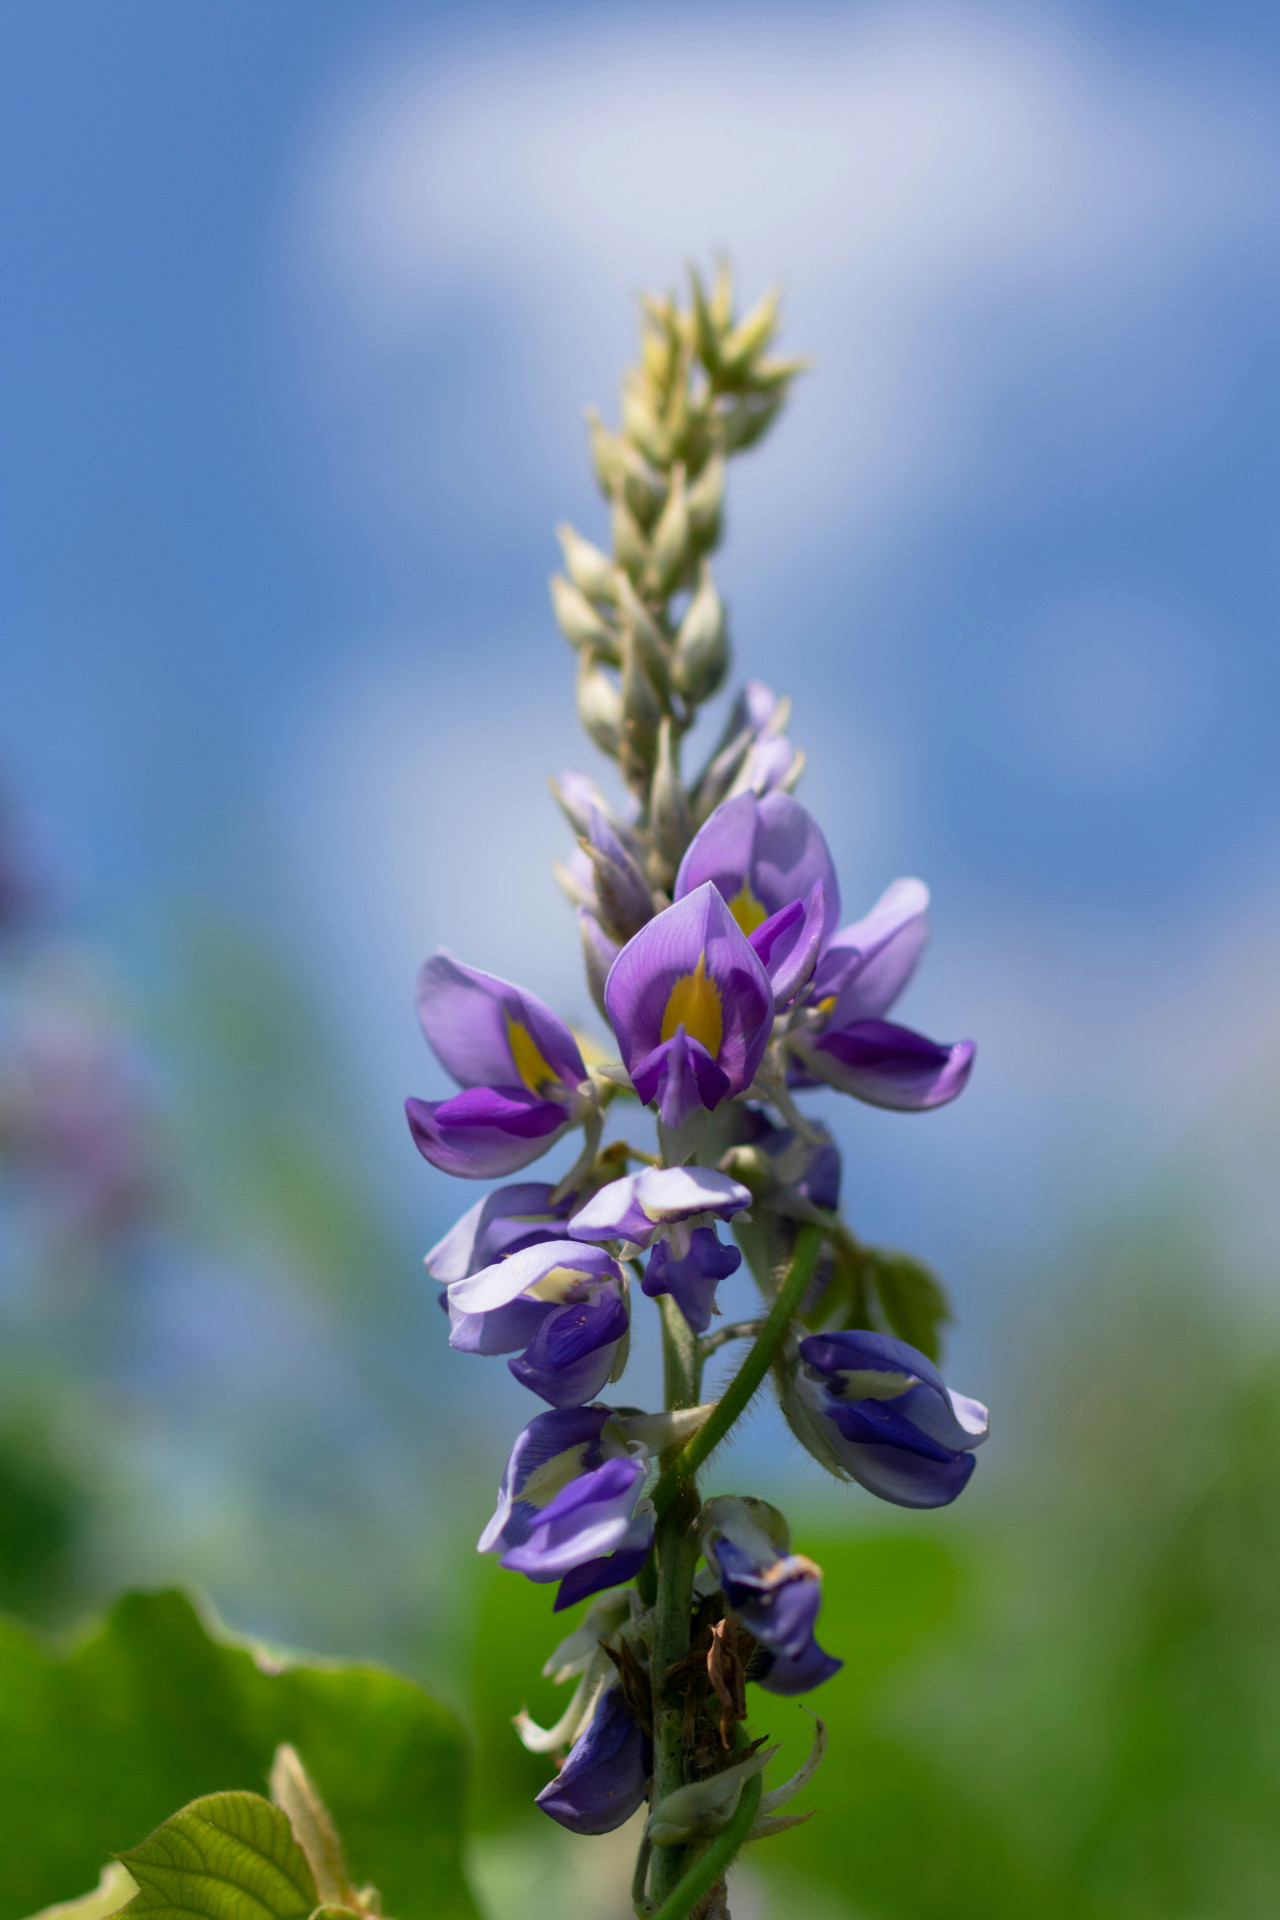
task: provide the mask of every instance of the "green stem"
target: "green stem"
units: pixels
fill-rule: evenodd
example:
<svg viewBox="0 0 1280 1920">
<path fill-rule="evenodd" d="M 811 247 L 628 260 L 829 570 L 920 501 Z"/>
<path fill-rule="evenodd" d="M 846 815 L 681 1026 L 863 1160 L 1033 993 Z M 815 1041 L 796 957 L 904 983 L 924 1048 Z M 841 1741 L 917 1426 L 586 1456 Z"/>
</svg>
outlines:
<svg viewBox="0 0 1280 1920">
<path fill-rule="evenodd" d="M 695 1486 L 686 1483 L 661 1517 L 656 1530 L 655 1543 L 658 1582 L 651 1653 L 654 1753 L 653 1804 L 684 1784 L 684 1700 L 665 1686 L 665 1674 L 687 1654 L 690 1640 L 693 1578 L 699 1554 L 699 1504 Z M 697 1340 L 672 1297 L 665 1295 L 661 1300 L 666 1407 L 670 1409 L 698 1405 L 702 1363 Z M 681 1875 L 687 1850 L 680 1846 L 659 1846 L 654 1850 L 651 1873 L 655 1898 L 669 1894 Z"/>
<path fill-rule="evenodd" d="M 813 1272 L 826 1229 L 808 1222 L 799 1229 L 792 1261 L 762 1328 L 738 1372 L 707 1421 L 690 1440 L 675 1460 L 665 1465 L 651 1497 L 660 1516 L 682 1486 L 688 1483 L 742 1414 L 763 1381 L 801 1303 Z"/>
<path fill-rule="evenodd" d="M 685 1920 L 702 1897 L 725 1874 L 750 1831 L 758 1809 L 762 1791 L 761 1777 L 757 1774 L 744 1783 L 736 1810 L 726 1826 L 697 1858 L 651 1916 L 651 1920 Z"/>
</svg>

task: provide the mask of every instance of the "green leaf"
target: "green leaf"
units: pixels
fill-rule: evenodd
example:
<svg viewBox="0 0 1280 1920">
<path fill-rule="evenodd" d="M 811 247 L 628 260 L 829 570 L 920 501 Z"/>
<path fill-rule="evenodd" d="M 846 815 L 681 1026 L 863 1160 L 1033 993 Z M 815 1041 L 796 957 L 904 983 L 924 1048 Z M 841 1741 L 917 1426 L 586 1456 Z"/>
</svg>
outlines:
<svg viewBox="0 0 1280 1920">
<path fill-rule="evenodd" d="M 867 1254 L 867 1261 L 884 1315 L 893 1333 L 937 1362 L 941 1353 L 941 1327 L 951 1319 L 948 1299 L 939 1282 L 923 1264 L 906 1254 L 872 1248 Z"/>
<path fill-rule="evenodd" d="M 17 1920 L 92 1886 L 107 1855 L 129 1849 L 187 1802 L 226 1789 L 264 1790 L 275 1750 L 283 1741 L 295 1746 L 334 1817 L 355 1883 L 376 1882 L 395 1920 L 474 1920 L 475 1909 L 461 1873 L 461 1842 L 468 1767 L 463 1737 L 456 1719 L 414 1684 L 375 1667 L 271 1660 L 205 1623 L 185 1595 L 166 1592 L 125 1596 L 102 1625 L 63 1654 L 14 1621 L 0 1621 L 0 1920 Z"/>
<path fill-rule="evenodd" d="M 178 1920 L 197 1915 L 199 1920 L 289 1920 L 312 1913 L 319 1899 L 314 1879 L 285 1814 L 261 1796 L 249 1792 L 231 1791 L 202 1796 L 168 1819 L 140 1845 L 120 1855 L 140 1889 L 123 1912 L 133 1920 Z"/>
</svg>

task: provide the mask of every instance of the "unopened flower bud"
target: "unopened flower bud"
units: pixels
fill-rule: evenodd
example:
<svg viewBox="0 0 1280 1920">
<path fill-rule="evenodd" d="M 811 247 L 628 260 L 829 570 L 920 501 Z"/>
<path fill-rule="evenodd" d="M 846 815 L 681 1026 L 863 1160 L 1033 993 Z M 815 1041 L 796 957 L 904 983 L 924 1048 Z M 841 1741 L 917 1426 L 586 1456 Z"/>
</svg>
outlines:
<svg viewBox="0 0 1280 1920">
<path fill-rule="evenodd" d="M 733 373 L 746 372 L 752 361 L 765 351 L 776 329 L 781 301 L 780 289 L 772 288 L 765 294 L 742 320 L 720 342 L 720 355 L 723 366 Z"/>
<path fill-rule="evenodd" d="M 690 554 L 690 524 L 683 464 L 677 463 L 674 469 L 666 502 L 654 528 L 651 542 L 654 585 L 659 593 L 666 595 L 677 585 L 688 565 Z"/>
<path fill-rule="evenodd" d="M 737 1806 L 743 1785 L 749 1778 L 762 1771 L 779 1750 L 778 1745 L 750 1754 L 746 1759 L 707 1778 L 678 1788 L 654 1804 L 646 1826 L 646 1833 L 653 1844 L 668 1845 L 713 1835 L 727 1824 Z"/>
<path fill-rule="evenodd" d="M 690 702 L 699 703 L 711 697 L 723 682 L 729 664 L 729 651 L 725 610 L 714 583 L 709 562 L 703 561 L 698 588 L 685 614 L 676 638 L 672 677 L 677 690 Z"/>
<path fill-rule="evenodd" d="M 719 538 L 723 508 L 726 464 L 722 453 L 716 451 L 707 461 L 699 477 L 688 486 L 687 503 L 690 526 L 695 545 L 704 550 L 714 545 Z"/>
<path fill-rule="evenodd" d="M 590 648 L 612 664 L 619 663 L 618 637 L 615 631 L 594 608 L 581 590 L 562 575 L 556 574 L 550 578 L 550 591 L 556 620 L 566 638 L 575 649 Z"/>
<path fill-rule="evenodd" d="M 623 773 L 629 785 L 638 791 L 647 789 L 656 757 L 658 731 L 662 715 L 662 703 L 642 660 L 642 644 L 634 631 L 629 631 L 625 640 L 622 679 L 620 744 L 618 753 Z"/>
<path fill-rule="evenodd" d="M 616 562 L 633 581 L 642 579 L 650 566 L 650 554 L 647 540 L 628 502 L 626 490 L 620 478 L 614 493 L 611 521 L 611 528 Z"/>
<path fill-rule="evenodd" d="M 617 686 L 598 666 L 593 655 L 583 652 L 576 690 L 577 709 L 582 725 L 595 744 L 608 755 L 617 757 L 620 750 L 623 716 L 622 696 Z"/>
<path fill-rule="evenodd" d="M 600 549 L 580 535 L 568 523 L 561 523 L 556 530 L 562 549 L 566 571 L 574 586 L 589 598 L 611 602 L 615 595 L 615 563 Z"/>
<path fill-rule="evenodd" d="M 633 368 L 624 377 L 622 395 L 622 422 L 624 435 L 648 462 L 660 469 L 668 468 L 672 457 L 672 443 L 670 434 L 658 413 L 659 399 L 646 379 Z"/>
<path fill-rule="evenodd" d="M 660 627 L 626 576 L 621 574 L 618 578 L 618 603 L 624 629 L 636 642 L 640 661 L 646 673 L 661 697 L 665 697 L 669 684 L 668 645 Z"/>
<path fill-rule="evenodd" d="M 721 428 L 725 450 L 730 453 L 744 451 L 757 443 L 769 429 L 785 403 L 785 392 L 760 394 L 747 393 L 737 400 L 721 415 Z"/>
<path fill-rule="evenodd" d="M 614 940 L 624 943 L 653 917 L 654 908 L 651 894 L 642 872 L 606 823 L 597 813 L 592 819 L 590 835 L 581 839 L 578 844 L 592 866 L 595 894 L 594 911 L 604 931 Z"/>
<path fill-rule="evenodd" d="M 658 755 L 650 794 L 650 825 L 658 849 L 673 871 L 678 867 L 693 836 L 693 826 L 680 776 L 673 720 L 668 716 L 663 718 L 659 730 Z"/>
<path fill-rule="evenodd" d="M 607 1019 L 604 995 L 605 983 L 620 949 L 603 931 L 593 913 L 580 907 L 577 914 L 587 983 L 594 1003 L 603 1016 Z"/>
</svg>

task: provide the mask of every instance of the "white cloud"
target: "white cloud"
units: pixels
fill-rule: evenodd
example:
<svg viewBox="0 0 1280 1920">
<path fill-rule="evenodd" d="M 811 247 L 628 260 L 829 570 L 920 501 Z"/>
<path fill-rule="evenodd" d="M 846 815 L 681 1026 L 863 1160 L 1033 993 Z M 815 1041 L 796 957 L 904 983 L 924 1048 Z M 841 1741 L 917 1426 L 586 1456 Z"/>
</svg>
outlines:
<svg viewBox="0 0 1280 1920">
<path fill-rule="evenodd" d="M 993 377 L 1030 335 L 1065 350 L 1061 403 L 1074 418 L 1141 406 L 1144 353 L 1130 333 L 1186 283 L 1213 253 L 1260 229 L 1274 205 L 1275 143 L 1240 82 L 1139 67 L 1047 13 L 905 6 L 847 16 L 689 16 L 677 49 L 639 26 L 563 21 L 462 45 L 443 58 L 400 45 L 335 106 L 299 190 L 296 243 L 304 296 L 324 310 L 328 378 L 360 381 L 360 365 L 381 367 L 462 302 L 503 328 L 511 396 L 539 394 L 533 458 L 559 462 L 586 396 L 610 391 L 630 293 L 671 279 L 684 259 L 727 244 L 749 288 L 781 276 L 795 306 L 791 336 L 822 361 L 821 403 L 802 406 L 770 469 L 770 517 L 774 532 L 857 536 L 863 520 L 917 508 L 934 491 L 979 479 L 969 424 Z M 545 434 L 553 403 L 562 434 Z"/>
</svg>

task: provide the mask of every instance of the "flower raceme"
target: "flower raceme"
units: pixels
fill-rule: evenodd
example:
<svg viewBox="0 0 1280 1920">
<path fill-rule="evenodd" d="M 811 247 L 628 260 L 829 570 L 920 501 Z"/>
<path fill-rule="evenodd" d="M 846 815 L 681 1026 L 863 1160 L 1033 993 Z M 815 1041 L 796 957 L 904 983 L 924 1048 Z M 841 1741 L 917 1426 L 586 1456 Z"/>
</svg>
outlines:
<svg viewBox="0 0 1280 1920">
<path fill-rule="evenodd" d="M 497 977 L 468 967 L 443 950 L 424 963 L 418 979 L 417 1009 L 425 1037 L 462 1092 L 443 1101 L 408 1100 L 406 1109 L 413 1138 L 423 1156 L 445 1172 L 468 1178 L 501 1177 L 519 1170 L 541 1155 L 592 1109 L 591 1087 L 577 1043 L 567 1026 L 537 997 Z"/>
</svg>

